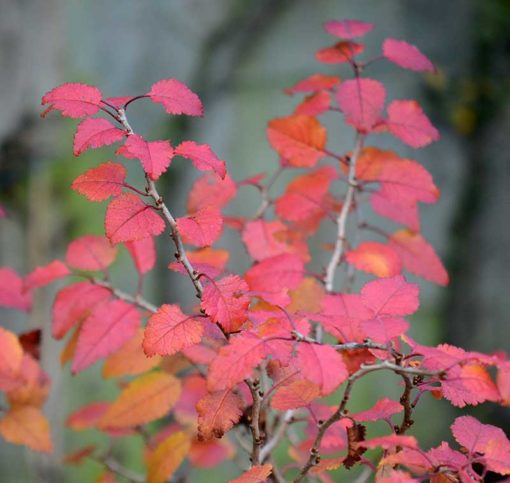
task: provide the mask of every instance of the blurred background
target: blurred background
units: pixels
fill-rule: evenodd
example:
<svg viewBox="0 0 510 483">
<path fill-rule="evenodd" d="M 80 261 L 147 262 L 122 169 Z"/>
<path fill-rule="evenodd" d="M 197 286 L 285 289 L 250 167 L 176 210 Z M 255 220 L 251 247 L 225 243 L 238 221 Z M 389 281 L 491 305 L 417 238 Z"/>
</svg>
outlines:
<svg viewBox="0 0 510 483">
<path fill-rule="evenodd" d="M 335 42 L 321 29 L 324 20 L 351 18 L 375 22 L 376 28 L 367 38 L 367 50 L 376 54 L 383 39 L 389 36 L 416 44 L 439 68 L 439 75 L 425 78 L 382 62 L 369 73 L 386 84 L 389 98 L 417 98 L 442 134 L 440 142 L 416 152 L 384 137 L 376 143 L 422 162 L 433 174 L 442 196 L 438 204 L 422 208 L 423 232 L 444 259 L 452 281 L 446 289 L 422 282 L 422 309 L 414 321 L 414 335 L 427 344 L 444 341 L 481 351 L 510 350 L 510 220 L 508 214 L 510 207 L 510 1 L 506 0 L 313 0 L 0 0 L 0 203 L 9 215 L 0 221 L 0 266 L 10 266 L 23 274 L 64 254 L 67 242 L 85 233 L 101 234 L 105 204 L 91 204 L 68 188 L 75 176 L 113 155 L 113 150 L 95 151 L 75 159 L 72 155 L 72 133 L 76 123 L 53 115 L 43 121 L 39 116 L 41 96 L 56 85 L 69 81 L 96 84 L 106 96 L 142 94 L 158 79 L 174 77 L 186 82 L 202 98 L 206 112 L 205 119 L 170 118 L 148 101 L 135 104 L 129 117 L 136 129 L 153 138 L 207 142 L 225 160 L 233 179 L 242 179 L 259 172 L 273 170 L 277 159 L 266 142 L 265 125 L 270 118 L 290 114 L 297 100 L 284 95 L 282 90 L 314 72 L 335 73 L 338 67 L 316 64 L 314 52 Z M 60 465 L 62 454 L 101 437 L 89 433 L 73 435 L 62 426 L 67 414 L 88 401 L 113 398 L 115 383 L 101 381 L 97 366 L 74 378 L 59 366 L 58 352 L 61 347 L 48 338 L 52 297 L 56 288 L 40 290 L 30 317 L 0 309 L 0 324 L 18 332 L 44 327 L 42 364 L 53 380 L 52 393 L 45 410 L 52 422 L 56 453 L 51 459 L 0 442 L 0 482 L 92 482 L 101 469 L 92 463 L 81 469 L 65 470 Z M 429 447 L 449 438 L 447 429 L 456 413 L 443 400 L 419 411 L 423 422 L 414 429 Z M 184 285 L 169 275 L 163 246 L 163 255 L 148 287 L 153 302 L 183 300 Z M 183 214 L 185 195 L 195 175 L 180 162 L 159 183 L 177 214 Z M 509 412 L 488 404 L 472 413 L 510 429 Z M 140 442 L 128 439 L 120 451 L 126 465 L 141 469 Z M 328 135 L 338 152 L 352 148 L 352 131 L 333 128 Z M 357 396 L 366 409 L 378 385 L 377 380 Z M 230 212 L 250 212 L 251 197 L 237 199 Z M 127 256 L 122 256 L 115 273 L 120 281 L 131 269 Z M 224 242 L 233 252 L 232 259 L 242 258 L 242 248 L 228 239 Z M 207 481 L 226 481 L 226 473 L 208 473 Z M 191 481 L 202 481 L 206 473 L 196 472 Z M 350 481 L 344 474 L 336 481 Z"/>
</svg>

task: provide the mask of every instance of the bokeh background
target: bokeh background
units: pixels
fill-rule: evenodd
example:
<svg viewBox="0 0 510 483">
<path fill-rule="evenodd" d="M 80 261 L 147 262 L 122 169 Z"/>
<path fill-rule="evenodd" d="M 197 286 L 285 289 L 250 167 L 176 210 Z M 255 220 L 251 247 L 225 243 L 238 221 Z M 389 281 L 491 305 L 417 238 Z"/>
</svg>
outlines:
<svg viewBox="0 0 510 483">
<path fill-rule="evenodd" d="M 375 53 L 386 36 L 404 39 L 419 46 L 439 67 L 439 75 L 425 78 L 381 62 L 370 74 L 386 83 L 390 98 L 418 98 L 442 134 L 441 141 L 417 153 L 381 137 L 382 146 L 395 147 L 401 154 L 418 159 L 431 171 L 443 195 L 437 205 L 422 207 L 423 231 L 445 260 L 452 281 L 446 289 L 422 282 L 422 309 L 414 320 L 416 336 L 426 343 L 445 341 L 482 351 L 510 350 L 510 217 L 510 149 L 510 0 L 497 0 L 79 0 L 0 0 L 0 204 L 8 210 L 8 218 L 0 220 L 0 266 L 12 266 L 22 274 L 63 254 L 68 241 L 85 233 L 101 233 L 104 205 L 91 204 L 68 188 L 78 174 L 113 155 L 108 149 L 72 158 L 72 134 L 75 123 L 53 115 L 44 121 L 39 117 L 41 96 L 52 87 L 69 80 L 98 85 L 107 96 L 144 93 L 157 79 L 175 77 L 189 84 L 202 98 L 207 113 L 203 120 L 171 118 L 151 103 L 141 102 L 132 109 L 131 120 L 137 129 L 154 138 L 191 139 L 209 143 L 224 160 L 235 180 L 275 167 L 276 157 L 266 142 L 265 127 L 268 120 L 291 112 L 296 101 L 284 95 L 282 89 L 316 71 L 334 73 L 336 68 L 316 64 L 314 51 L 333 42 L 320 27 L 328 19 L 354 18 L 375 22 L 377 28 L 368 38 L 368 49 Z M 29 318 L 0 308 L 0 323 L 18 332 L 43 326 L 43 365 L 54 381 L 46 411 L 52 422 L 56 454 L 49 459 L 0 442 L 0 482 L 91 482 L 101 469 L 91 462 L 81 469 L 65 470 L 60 463 L 62 454 L 101 437 L 87 433 L 73 435 L 64 428 L 65 415 L 87 401 L 113 398 L 115 383 L 101 381 L 98 367 L 73 378 L 59 368 L 59 346 L 48 337 L 51 301 L 56 288 L 41 290 Z M 422 422 L 414 429 L 430 447 L 449 437 L 447 429 L 455 414 L 446 402 L 436 402 L 417 413 Z M 186 299 L 186 287 L 168 273 L 164 256 L 148 287 L 155 303 Z M 181 162 L 159 183 L 172 206 L 183 207 L 185 194 L 195 174 Z M 121 459 L 133 469 L 141 469 L 140 442 L 129 438 L 118 451 Z M 485 420 L 510 428 L 510 412 L 488 405 L 472 411 Z M 355 396 L 365 408 L 385 386 L 384 381 L 373 380 Z M 335 148 L 349 150 L 353 133 L 344 127 L 328 134 Z M 191 481 L 225 482 L 230 468 L 222 472 L 193 472 Z M 231 212 L 249 213 L 253 200 L 248 195 L 235 203 Z M 116 270 L 118 280 L 129 279 L 129 261 L 123 256 Z M 233 250 L 233 260 L 242 259 L 242 248 L 227 238 L 225 244 Z M 336 481 L 351 481 L 345 473 Z"/>
</svg>

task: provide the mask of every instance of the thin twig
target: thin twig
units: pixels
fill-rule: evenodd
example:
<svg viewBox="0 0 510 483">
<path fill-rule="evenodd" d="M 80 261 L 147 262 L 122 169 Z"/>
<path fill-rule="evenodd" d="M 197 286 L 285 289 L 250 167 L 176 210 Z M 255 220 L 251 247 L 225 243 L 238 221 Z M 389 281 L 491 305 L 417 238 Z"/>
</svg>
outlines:
<svg viewBox="0 0 510 483">
<path fill-rule="evenodd" d="M 139 295 L 134 296 L 112 286 L 110 282 L 102 280 L 95 278 L 90 278 L 91 282 L 99 286 L 106 288 L 111 291 L 114 296 L 119 299 L 128 302 L 146 310 L 153 313 L 157 312 L 157 306 L 149 302 Z"/>
<path fill-rule="evenodd" d="M 260 464 L 261 460 L 260 453 L 263 441 L 262 440 L 260 428 L 260 415 L 262 396 L 259 391 L 259 385 L 257 381 L 251 381 L 247 380 L 246 383 L 250 390 L 253 401 L 251 418 L 250 423 L 250 427 L 252 434 L 252 445 L 251 460 L 252 466 L 256 466 Z"/>
<path fill-rule="evenodd" d="M 260 452 L 260 459 L 263 463 L 266 458 L 270 456 L 272 452 L 278 445 L 282 439 L 285 435 L 287 427 L 290 422 L 293 418 L 295 411 L 293 410 L 287 410 L 280 421 L 279 425 L 276 428 L 271 438 L 263 447 Z"/>
<path fill-rule="evenodd" d="M 159 194 L 155 185 L 154 181 L 147 176 L 148 189 L 147 194 L 152 197 L 156 204 L 157 208 L 161 209 L 164 217 L 168 223 L 171 231 L 171 237 L 174 243 L 176 250 L 175 257 L 181 263 L 188 274 L 195 288 L 198 299 L 201 298 L 203 293 L 203 287 L 198 277 L 199 274 L 193 267 L 187 256 L 182 240 L 177 227 L 177 222 L 163 201 L 163 199 Z"/>
<path fill-rule="evenodd" d="M 355 191 L 357 186 L 356 181 L 356 163 L 361 151 L 363 147 L 364 135 L 358 135 L 353 153 L 350 159 L 348 179 L 349 184 L 340 213 L 337 218 L 337 222 L 338 228 L 334 251 L 326 269 L 326 274 L 324 278 L 324 284 L 327 292 L 333 292 L 335 271 L 342 257 L 344 250 L 346 238 L 346 224 L 353 200 Z"/>
<path fill-rule="evenodd" d="M 130 470 L 121 465 L 118 461 L 111 456 L 107 455 L 103 457 L 89 457 L 89 458 L 106 467 L 110 471 L 127 480 L 132 483 L 142 483 L 146 481 L 145 476 Z"/>
<path fill-rule="evenodd" d="M 201 298 L 203 291 L 202 283 L 197 278 L 199 274 L 194 269 L 188 258 L 181 238 L 177 226 L 177 222 L 166 205 L 158 192 L 154 182 L 146 174 L 147 186 L 147 195 L 151 197 L 154 201 L 157 209 L 160 209 L 164 217 L 168 223 L 171 231 L 171 237 L 174 243 L 176 250 L 175 255 L 178 261 L 182 264 L 189 276 L 196 290 L 197 297 Z M 127 131 L 128 135 L 133 135 L 134 132 L 128 121 L 125 108 L 118 108 L 119 121 Z M 138 98 L 145 97 L 140 95 Z M 128 102 L 125 107 L 127 107 Z"/>
<path fill-rule="evenodd" d="M 326 432 L 331 425 L 340 420 L 343 416 L 353 388 L 354 383 L 359 379 L 369 373 L 381 370 L 390 370 L 401 374 L 418 375 L 432 377 L 441 376 L 445 371 L 428 371 L 417 368 L 409 367 L 403 367 L 385 360 L 381 363 L 368 365 L 361 365 L 360 369 L 351 375 L 348 379 L 341 403 L 331 416 L 319 426 L 319 430 L 311 449 L 309 458 L 294 481 L 296 483 L 303 481 L 310 469 L 318 462 L 319 450 L 322 440 Z"/>
</svg>

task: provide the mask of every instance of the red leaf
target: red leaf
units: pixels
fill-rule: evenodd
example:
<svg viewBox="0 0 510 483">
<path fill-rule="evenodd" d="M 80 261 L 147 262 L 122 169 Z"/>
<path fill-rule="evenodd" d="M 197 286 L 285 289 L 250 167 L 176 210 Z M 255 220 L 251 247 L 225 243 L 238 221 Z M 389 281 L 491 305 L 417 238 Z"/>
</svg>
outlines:
<svg viewBox="0 0 510 483">
<path fill-rule="evenodd" d="M 206 207 L 185 217 L 181 217 L 176 220 L 178 230 L 182 238 L 184 243 L 188 243 L 199 247 L 210 246 L 216 241 L 221 234 L 223 222 L 223 219 L 218 208 L 214 207 Z"/>
<path fill-rule="evenodd" d="M 192 141 L 185 141 L 176 147 L 175 154 L 191 160 L 194 165 L 198 170 L 205 171 L 212 170 L 223 179 L 225 178 L 226 172 L 225 162 L 218 159 L 218 158 L 209 145 L 205 144 L 199 144 Z"/>
<path fill-rule="evenodd" d="M 227 173 L 223 180 L 214 173 L 209 173 L 198 179 L 194 184 L 188 198 L 187 205 L 188 212 L 192 213 L 208 207 L 215 207 L 220 209 L 227 205 L 229 201 L 235 197 L 237 190 L 236 184 Z"/>
<path fill-rule="evenodd" d="M 317 60 L 322 63 L 329 64 L 346 63 L 352 61 L 354 57 L 364 51 L 364 46 L 361 44 L 349 41 L 340 41 L 332 46 L 323 48 L 316 52 L 315 56 Z"/>
<path fill-rule="evenodd" d="M 370 132 L 381 121 L 386 93 L 384 86 L 378 81 L 366 78 L 364 79 L 354 79 L 343 82 L 340 86 L 337 92 L 337 100 L 339 105 L 345 116 L 345 122 L 353 126 L 361 132 Z"/>
<path fill-rule="evenodd" d="M 69 415 L 66 420 L 65 425 L 75 431 L 79 431 L 96 427 L 96 426 L 103 416 L 111 403 L 105 402 L 93 402 L 84 406 L 83 406 Z"/>
<path fill-rule="evenodd" d="M 431 72 L 435 71 L 434 65 L 432 63 L 417 47 L 404 41 L 388 38 L 383 42 L 383 55 L 390 61 L 406 69 L 417 71 L 427 71 Z"/>
<path fill-rule="evenodd" d="M 198 96 L 193 92 L 183 83 L 175 79 L 164 79 L 152 85 L 151 90 L 147 94 L 153 102 L 162 104 L 168 113 L 177 115 L 182 114 L 193 116 L 203 116 L 203 106 Z"/>
<path fill-rule="evenodd" d="M 188 456 L 191 464 L 199 468 L 213 468 L 226 460 L 232 458 L 235 451 L 232 445 L 226 438 L 222 440 L 200 441 L 194 440 L 191 445 L 190 452 Z"/>
<path fill-rule="evenodd" d="M 276 202 L 276 213 L 283 219 L 291 221 L 300 221 L 304 219 L 322 215 L 323 217 L 327 213 L 325 199 L 328 193 L 330 185 L 337 177 L 337 171 L 331 166 L 323 166 L 319 168 L 297 177 L 288 184 L 286 191 Z"/>
<path fill-rule="evenodd" d="M 139 312 L 135 307 L 121 300 L 114 300 L 101 305 L 94 309 L 84 322 L 80 331 L 72 367 L 72 372 L 76 373 L 95 363 L 98 360 L 118 350 L 121 346 L 135 335 L 141 321 Z"/>
<path fill-rule="evenodd" d="M 139 159 L 144 170 L 152 180 L 157 180 L 168 168 L 174 155 L 174 151 L 169 141 L 154 141 L 148 142 L 136 133 L 129 136 L 124 145 L 119 148 L 116 153 L 130 159 Z"/>
<path fill-rule="evenodd" d="M 60 339 L 76 324 L 84 320 L 96 305 L 110 298 L 111 294 L 110 290 L 88 282 L 80 282 L 65 287 L 58 292 L 54 301 L 52 311 L 53 316 L 52 325 L 52 331 L 53 335 L 56 339 Z"/>
<path fill-rule="evenodd" d="M 439 134 L 436 128 L 434 127 L 417 102 L 413 100 L 395 100 L 388 107 L 388 116 L 387 125 L 391 133 L 405 143 L 412 147 L 417 148 L 423 147 L 439 139 Z"/>
<path fill-rule="evenodd" d="M 393 415 L 401 412 L 404 410 L 403 406 L 399 403 L 393 400 L 387 398 L 383 398 L 376 403 L 371 409 L 354 414 L 352 414 L 353 419 L 360 422 L 376 421 L 389 418 Z"/>
<path fill-rule="evenodd" d="M 374 24 L 357 20 L 345 19 L 347 20 L 335 21 L 329 21 L 324 24 L 325 31 L 330 34 L 345 39 L 350 39 L 363 36 L 373 30 Z"/>
<path fill-rule="evenodd" d="M 209 369 L 208 378 L 208 386 L 210 390 L 215 391 L 232 388 L 244 379 L 250 376 L 253 370 L 268 354 L 269 350 L 263 339 L 250 332 L 246 332 L 239 336 L 230 339 L 229 344 L 221 348 L 217 356 L 212 362 Z"/>
<path fill-rule="evenodd" d="M 304 266 L 303 262 L 298 256 L 289 254 L 284 254 L 268 258 L 250 268 L 244 277 L 251 291 L 255 292 L 267 301 L 271 303 L 287 305 L 288 301 L 287 290 L 296 288 L 300 283 L 304 274 Z"/>
<path fill-rule="evenodd" d="M 295 115 L 286 117 L 274 119 L 269 122 L 267 132 L 268 139 L 272 147 L 277 151 L 279 155 L 286 159 L 291 166 L 300 167 L 311 167 L 317 164 L 320 159 L 325 156 L 324 150 L 326 143 L 326 130 L 314 117 L 299 115 Z"/>
<path fill-rule="evenodd" d="M 301 343 L 298 348 L 297 363 L 301 370 L 301 374 L 310 381 L 318 385 L 320 389 L 320 393 L 324 396 L 331 394 L 335 389 L 347 379 L 348 373 L 342 357 L 334 348 L 324 345 Z"/>
<path fill-rule="evenodd" d="M 216 277 L 224 271 L 229 258 L 229 252 L 226 250 L 217 250 L 207 247 L 193 251 L 187 251 L 187 255 L 190 262 L 195 270 L 212 278 Z M 188 274 L 186 270 L 178 260 L 170 264 L 168 268 L 172 270 L 183 274 L 187 276 Z"/>
<path fill-rule="evenodd" d="M 80 270 L 96 271 L 105 270 L 108 266 L 112 264 L 116 257 L 117 253 L 117 248 L 111 245 L 109 241 L 104 236 L 85 235 L 71 242 L 68 247 L 66 254 L 66 262 L 71 266 Z"/>
<path fill-rule="evenodd" d="M 401 263 L 400 258 L 395 250 L 391 247 L 383 243 L 375 242 L 362 242 L 356 249 L 348 251 L 345 255 L 347 262 L 354 266 L 359 270 L 374 274 L 378 277 L 392 277 L 400 273 L 401 269 Z"/>
<path fill-rule="evenodd" d="M 201 341 L 204 330 L 203 322 L 196 316 L 189 316 L 183 313 L 177 305 L 171 305 L 165 304 L 158 308 L 157 312 L 150 317 L 145 330 L 143 345 L 146 355 L 151 356 L 156 354 L 165 355 L 172 355 L 186 348 L 197 344 Z"/>
<path fill-rule="evenodd" d="M 316 116 L 320 115 L 329 110 L 331 103 L 331 94 L 327 91 L 320 91 L 306 98 L 295 108 L 294 114 L 299 115 Z"/>
<path fill-rule="evenodd" d="M 406 229 L 395 232 L 390 239 L 391 245 L 396 249 L 399 254 L 405 269 L 432 282 L 442 285 L 448 285 L 448 275 L 441 261 L 430 244 L 419 234 Z"/>
<path fill-rule="evenodd" d="M 107 199 L 111 196 L 116 196 L 120 194 L 124 185 L 126 174 L 126 169 L 122 164 L 109 161 L 94 168 L 90 169 L 75 179 L 72 184 L 71 188 L 86 197 L 92 201 L 102 201 Z"/>
<path fill-rule="evenodd" d="M 0 268 L 0 306 L 17 309 L 27 312 L 31 309 L 32 302 L 32 298 L 30 293 L 25 292 L 23 279 L 13 270 L 10 268 Z"/>
<path fill-rule="evenodd" d="M 46 109 L 42 114 L 43 117 L 53 110 L 60 110 L 62 115 L 73 118 L 85 117 L 94 114 L 100 109 L 102 96 L 100 90 L 95 87 L 79 83 L 66 83 L 53 89 L 44 95 L 41 102 L 42 105 L 49 104 Z"/>
<path fill-rule="evenodd" d="M 139 240 L 151 236 L 156 236 L 163 232 L 165 228 L 165 224 L 161 217 L 155 212 L 153 207 L 147 205 L 136 195 L 129 193 L 123 193 L 112 201 L 107 207 L 105 221 L 106 236 L 114 243 Z"/>
<path fill-rule="evenodd" d="M 137 270 L 140 274 L 144 274 L 152 270 L 156 261 L 156 253 L 154 240 L 151 236 L 140 240 L 125 242 L 125 245 L 133 260 Z"/>
<path fill-rule="evenodd" d="M 229 389 L 208 394 L 199 401 L 196 406 L 198 414 L 198 435 L 200 440 L 208 440 L 214 438 L 220 438 L 234 426 L 239 421 L 242 414 L 243 406 L 243 402 L 240 396 L 236 394 Z"/>
<path fill-rule="evenodd" d="M 247 310 L 250 302 L 250 298 L 246 294 L 248 287 L 245 281 L 236 275 L 230 275 L 217 281 L 212 281 L 205 287 L 201 302 L 201 307 L 213 322 L 219 323 L 227 333 L 234 332 L 238 330 L 247 319 Z"/>
<path fill-rule="evenodd" d="M 254 466 L 249 470 L 244 473 L 239 477 L 233 480 L 229 480 L 228 483 L 265 483 L 272 472 L 272 464 L 266 464 L 261 466 Z"/>
<path fill-rule="evenodd" d="M 285 90 L 286 93 L 290 95 L 297 93 L 306 92 L 315 92 L 328 89 L 331 89 L 339 84 L 341 80 L 339 77 L 335 76 L 320 74 L 314 74 L 298 82 L 292 87 Z"/>
<path fill-rule="evenodd" d="M 59 260 L 55 260 L 44 266 L 38 267 L 25 277 L 24 288 L 29 290 L 31 289 L 45 286 L 60 278 L 70 275 L 70 272 L 67 266 Z"/>
<path fill-rule="evenodd" d="M 106 119 L 102 118 L 89 118 L 84 120 L 78 125 L 76 133 L 74 137 L 73 150 L 74 155 L 78 156 L 83 152 L 90 148 L 98 148 L 106 145 L 110 145 L 122 139 L 126 134 L 126 132 L 116 127 Z"/>
</svg>

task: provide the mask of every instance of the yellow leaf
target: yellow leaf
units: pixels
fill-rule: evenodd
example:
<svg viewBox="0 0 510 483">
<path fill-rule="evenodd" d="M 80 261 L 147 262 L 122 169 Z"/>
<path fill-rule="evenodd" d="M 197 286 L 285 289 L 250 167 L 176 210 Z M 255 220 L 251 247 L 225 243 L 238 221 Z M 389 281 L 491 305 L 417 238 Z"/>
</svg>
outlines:
<svg viewBox="0 0 510 483">
<path fill-rule="evenodd" d="M 180 465 L 189 452 L 191 442 L 188 436 L 183 432 L 176 432 L 171 435 L 161 442 L 150 455 L 147 460 L 148 474 L 148 483 L 165 483 L 173 474 Z"/>
</svg>

